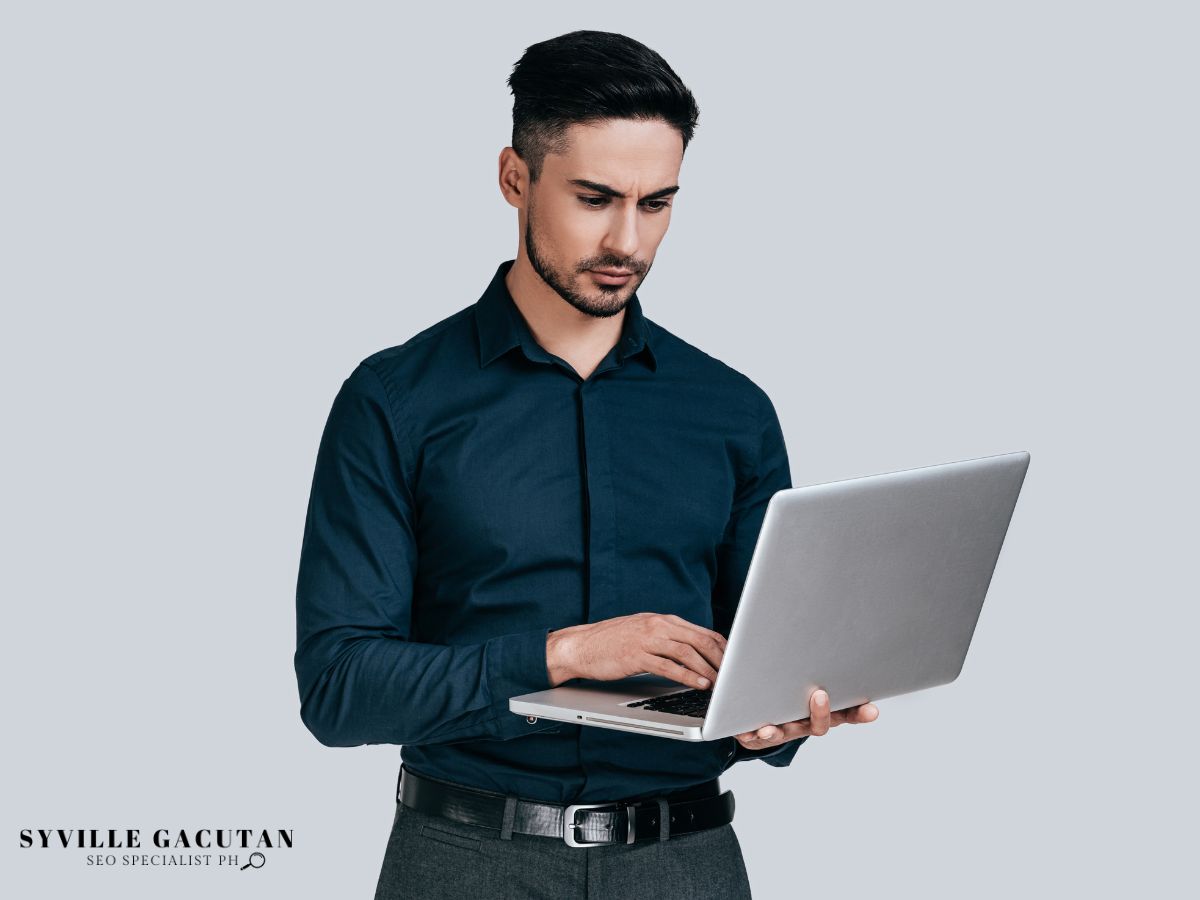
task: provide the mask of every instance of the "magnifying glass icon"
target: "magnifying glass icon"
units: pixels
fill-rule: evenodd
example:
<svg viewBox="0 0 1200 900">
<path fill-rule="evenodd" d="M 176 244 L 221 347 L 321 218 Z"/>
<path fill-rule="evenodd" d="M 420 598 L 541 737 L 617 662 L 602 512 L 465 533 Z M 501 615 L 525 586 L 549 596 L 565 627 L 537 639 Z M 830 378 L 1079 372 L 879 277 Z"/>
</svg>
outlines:
<svg viewBox="0 0 1200 900">
<path fill-rule="evenodd" d="M 243 871 L 248 868 L 253 868 L 257 869 L 262 867 L 265 863 L 266 859 L 264 854 L 260 852 L 255 852 L 250 855 L 248 863 L 240 867 Z"/>
</svg>

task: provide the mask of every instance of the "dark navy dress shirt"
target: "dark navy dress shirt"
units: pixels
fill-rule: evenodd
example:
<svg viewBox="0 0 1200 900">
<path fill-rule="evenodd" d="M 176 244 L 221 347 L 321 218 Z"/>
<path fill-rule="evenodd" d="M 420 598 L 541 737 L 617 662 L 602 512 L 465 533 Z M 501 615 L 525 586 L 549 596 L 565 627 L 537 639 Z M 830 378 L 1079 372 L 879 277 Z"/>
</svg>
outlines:
<svg viewBox="0 0 1200 900">
<path fill-rule="evenodd" d="M 479 300 L 397 346 L 370 355 L 351 372 L 335 398 L 319 445 L 299 564 L 295 663 L 303 723 L 325 745 L 398 744 L 404 765 L 420 774 L 531 799 L 563 803 L 598 802 L 649 796 L 710 780 L 744 757 L 786 767 L 803 739 L 767 751 L 747 752 L 733 739 L 689 742 L 523 717 L 508 711 L 509 697 L 550 687 L 545 649 L 549 630 L 645 611 L 670 613 L 728 635 L 768 499 L 792 484 L 778 417 L 767 395 L 748 378 L 644 317 L 636 293 L 626 306 L 621 338 L 588 378 L 539 346 L 504 284 L 512 260 L 502 263 Z"/>
</svg>

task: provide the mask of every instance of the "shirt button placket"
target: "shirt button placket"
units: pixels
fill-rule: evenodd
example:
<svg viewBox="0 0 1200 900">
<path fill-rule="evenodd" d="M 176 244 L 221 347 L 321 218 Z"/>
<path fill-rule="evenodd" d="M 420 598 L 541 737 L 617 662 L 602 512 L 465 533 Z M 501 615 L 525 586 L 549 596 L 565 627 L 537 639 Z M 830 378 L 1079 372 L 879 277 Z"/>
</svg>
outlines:
<svg viewBox="0 0 1200 900">
<path fill-rule="evenodd" d="M 581 383 L 578 390 L 579 404 L 581 457 L 585 495 L 586 622 L 594 622 L 626 614 L 617 601 L 616 558 L 616 508 L 612 467 L 612 450 L 614 439 L 605 381 L 593 379 Z M 628 735 L 606 729 L 582 727 L 579 731 L 579 763 L 585 777 L 580 796 L 587 792 L 593 771 L 604 768 L 604 761 L 613 759 L 627 747 Z"/>
<path fill-rule="evenodd" d="M 584 380 L 579 387 L 581 457 L 585 495 L 585 536 L 587 557 L 587 622 L 597 621 L 618 615 L 615 602 L 615 507 L 611 474 L 610 436 L 601 382 Z"/>
</svg>

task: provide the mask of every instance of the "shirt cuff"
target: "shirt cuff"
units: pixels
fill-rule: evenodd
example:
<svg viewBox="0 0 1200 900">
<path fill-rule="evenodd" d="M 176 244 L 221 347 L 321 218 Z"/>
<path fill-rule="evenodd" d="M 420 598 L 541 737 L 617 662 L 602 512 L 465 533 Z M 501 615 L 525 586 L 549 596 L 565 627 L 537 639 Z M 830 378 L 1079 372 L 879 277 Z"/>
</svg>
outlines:
<svg viewBox="0 0 1200 900">
<path fill-rule="evenodd" d="M 511 697 L 551 688 L 547 664 L 547 643 L 549 627 L 496 637 L 488 640 L 485 645 L 485 660 L 489 689 L 493 703 L 506 703 Z"/>
</svg>

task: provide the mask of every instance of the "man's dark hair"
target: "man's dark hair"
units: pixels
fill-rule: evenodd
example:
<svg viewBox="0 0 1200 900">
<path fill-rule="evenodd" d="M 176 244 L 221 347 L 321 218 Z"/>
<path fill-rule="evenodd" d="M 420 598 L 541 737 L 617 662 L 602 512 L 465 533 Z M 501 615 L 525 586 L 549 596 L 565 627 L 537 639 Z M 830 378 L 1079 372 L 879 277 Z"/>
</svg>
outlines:
<svg viewBox="0 0 1200 900">
<path fill-rule="evenodd" d="M 570 125 L 612 118 L 637 119 L 661 119 L 679 131 L 685 151 L 693 136 L 700 111 L 691 92 L 659 54 L 637 41 L 618 33 L 578 30 L 529 46 L 506 81 L 514 94 L 512 147 L 528 166 L 532 183 L 538 181 L 546 154 L 568 151 L 567 130 Z"/>
</svg>

